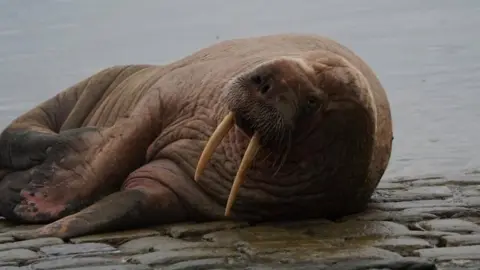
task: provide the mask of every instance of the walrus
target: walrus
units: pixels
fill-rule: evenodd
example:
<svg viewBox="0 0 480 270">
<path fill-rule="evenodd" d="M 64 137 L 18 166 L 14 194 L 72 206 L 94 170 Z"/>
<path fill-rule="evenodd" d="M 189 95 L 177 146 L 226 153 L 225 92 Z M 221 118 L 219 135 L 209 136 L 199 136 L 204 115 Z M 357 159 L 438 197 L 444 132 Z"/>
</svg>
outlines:
<svg viewBox="0 0 480 270">
<path fill-rule="evenodd" d="M 273 35 L 239 38 L 218 42 L 173 62 L 161 65 L 147 64 L 116 65 L 105 68 L 71 86 L 16 118 L 2 131 L 0 138 L 0 165 L 2 169 L 0 188 L 0 215 L 13 222 L 27 224 L 41 224 L 38 229 L 12 233 L 18 240 L 50 236 L 66 239 L 88 234 L 177 222 L 200 222 L 220 220 L 240 220 L 252 223 L 320 218 L 334 219 L 363 211 L 389 163 L 392 144 L 391 112 L 385 90 L 371 68 L 348 48 L 329 38 L 314 34 L 277 34 Z"/>
</svg>

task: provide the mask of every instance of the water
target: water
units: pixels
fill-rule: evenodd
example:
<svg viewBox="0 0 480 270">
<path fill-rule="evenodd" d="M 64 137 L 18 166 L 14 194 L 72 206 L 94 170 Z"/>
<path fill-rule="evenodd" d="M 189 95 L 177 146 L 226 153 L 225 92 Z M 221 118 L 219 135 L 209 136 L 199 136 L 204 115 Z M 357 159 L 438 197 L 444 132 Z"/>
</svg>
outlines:
<svg viewBox="0 0 480 270">
<path fill-rule="evenodd" d="M 453 173 L 480 169 L 480 122 L 479 93 L 480 85 L 480 0 L 451 1 L 447 0 L 403 1 L 372 0 L 368 1 L 342 0 L 319 1 L 313 0 L 295 1 L 285 0 L 256 1 L 186 0 L 167 1 L 149 0 L 140 1 L 112 0 L 56 0 L 30 1 L 0 0 L 0 124 L 2 128 L 17 116 L 66 87 L 106 66 L 131 63 L 163 63 L 175 60 L 212 43 L 230 38 L 287 32 L 319 33 L 332 37 L 351 48 L 367 61 L 377 73 L 388 93 L 392 108 L 395 138 L 392 158 L 386 177 L 407 176 L 429 173 Z"/>
</svg>

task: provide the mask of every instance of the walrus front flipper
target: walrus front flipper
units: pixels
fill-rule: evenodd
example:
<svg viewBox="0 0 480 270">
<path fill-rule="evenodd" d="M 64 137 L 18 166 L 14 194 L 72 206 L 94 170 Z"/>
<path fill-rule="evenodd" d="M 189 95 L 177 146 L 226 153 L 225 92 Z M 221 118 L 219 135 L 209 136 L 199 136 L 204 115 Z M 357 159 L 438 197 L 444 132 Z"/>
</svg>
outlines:
<svg viewBox="0 0 480 270">
<path fill-rule="evenodd" d="M 44 161 L 47 156 L 47 153 L 49 149 L 60 141 L 58 136 L 55 134 L 43 132 L 39 132 L 28 130 L 29 129 L 18 130 L 6 129 L 0 136 L 0 167 L 4 169 L 17 170 L 24 170 L 37 165 Z"/>
<path fill-rule="evenodd" d="M 46 151 L 60 139 L 59 132 L 80 127 L 104 95 L 122 81 L 125 77 L 145 67 L 144 66 L 115 66 L 102 70 L 66 89 L 31 109 L 12 121 L 0 135 L 0 169 L 21 170 L 32 167 L 42 162 L 46 157 Z"/>
<path fill-rule="evenodd" d="M 35 230 L 14 232 L 8 234 L 17 239 L 29 239 L 43 237 L 57 237 L 66 239 L 83 235 L 97 233 L 104 231 L 113 231 L 137 227 L 145 227 L 145 226 L 163 223 L 178 222 L 185 220 L 187 212 L 175 193 L 161 183 L 158 179 L 154 179 L 158 175 L 169 177 L 169 173 L 157 168 L 156 164 L 147 164 L 130 175 L 124 185 L 123 190 L 112 194 L 102 199 L 77 213 L 63 218 Z"/>
</svg>

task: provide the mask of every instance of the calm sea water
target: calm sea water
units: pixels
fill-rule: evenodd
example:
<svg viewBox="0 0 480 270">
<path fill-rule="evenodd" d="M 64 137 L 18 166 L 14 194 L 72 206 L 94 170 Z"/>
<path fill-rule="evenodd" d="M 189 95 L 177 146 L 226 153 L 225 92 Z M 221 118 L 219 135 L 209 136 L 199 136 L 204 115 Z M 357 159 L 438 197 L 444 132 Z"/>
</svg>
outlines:
<svg viewBox="0 0 480 270">
<path fill-rule="evenodd" d="M 480 169 L 480 0 L 451 1 L 447 0 L 401 1 L 377 0 L 364 1 L 346 0 L 317 1 L 313 0 L 296 1 L 284 0 L 204 1 L 184 0 L 169 1 L 147 0 L 140 1 L 112 0 L 56 0 L 30 1 L 0 0 L 0 127 L 4 127 L 15 117 L 68 86 L 106 66 L 130 63 L 164 63 L 175 60 L 198 49 L 218 41 L 233 38 L 287 32 L 319 33 L 332 37 L 353 49 L 371 65 L 386 88 L 391 102 L 395 135 L 393 155 L 386 177 L 439 173 L 453 173 Z"/>
</svg>

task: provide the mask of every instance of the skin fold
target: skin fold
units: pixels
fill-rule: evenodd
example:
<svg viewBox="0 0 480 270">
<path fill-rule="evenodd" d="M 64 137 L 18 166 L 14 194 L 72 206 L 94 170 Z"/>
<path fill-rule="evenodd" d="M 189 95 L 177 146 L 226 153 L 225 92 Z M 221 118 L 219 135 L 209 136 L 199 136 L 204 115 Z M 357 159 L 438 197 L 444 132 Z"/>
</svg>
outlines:
<svg viewBox="0 0 480 270">
<path fill-rule="evenodd" d="M 311 218 L 336 218 L 364 210 L 369 199 L 388 165 L 392 144 L 392 131 L 390 109 L 386 94 L 371 68 L 350 50 L 330 39 L 315 35 L 284 34 L 223 41 L 200 50 L 177 61 L 164 65 L 133 65 L 115 66 L 102 70 L 66 89 L 15 119 L 0 135 L 0 215 L 15 222 L 46 224 L 39 229 L 12 233 L 18 240 L 50 236 L 69 238 L 87 234 L 182 221 L 204 221 L 230 219 L 254 222 Z M 232 184 L 253 134 L 258 134 L 259 146 L 251 163 L 246 168 L 239 190 L 228 216 L 225 208 Z M 199 159 L 210 136 L 229 113 L 233 114 L 234 124 L 211 154 L 202 171 L 195 176 Z"/>
</svg>

